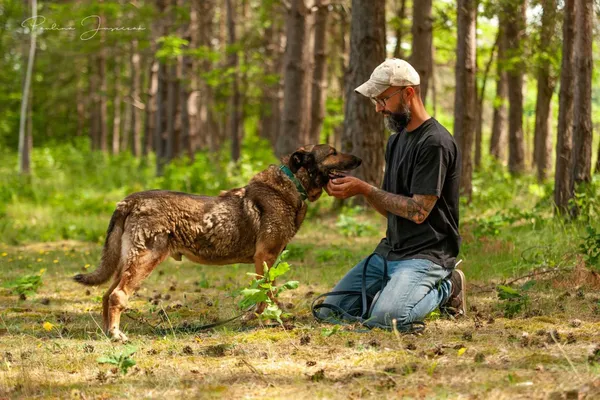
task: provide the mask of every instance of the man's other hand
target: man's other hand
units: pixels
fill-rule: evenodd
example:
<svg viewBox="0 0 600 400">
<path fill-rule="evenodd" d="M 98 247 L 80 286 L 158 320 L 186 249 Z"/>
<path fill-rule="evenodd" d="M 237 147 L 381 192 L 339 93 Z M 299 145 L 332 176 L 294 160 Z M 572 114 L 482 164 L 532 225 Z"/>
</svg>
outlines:
<svg viewBox="0 0 600 400">
<path fill-rule="evenodd" d="M 329 195 L 339 199 L 344 199 L 361 194 L 366 195 L 370 189 L 370 184 L 352 176 L 347 176 L 345 177 L 331 179 L 326 186 L 325 190 Z"/>
</svg>

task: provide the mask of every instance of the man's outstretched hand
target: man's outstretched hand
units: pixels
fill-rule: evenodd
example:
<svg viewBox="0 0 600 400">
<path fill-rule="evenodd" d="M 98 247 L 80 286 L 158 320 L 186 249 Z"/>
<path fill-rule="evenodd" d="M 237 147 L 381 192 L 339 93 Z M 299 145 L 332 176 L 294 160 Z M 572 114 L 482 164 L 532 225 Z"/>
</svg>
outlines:
<svg viewBox="0 0 600 400">
<path fill-rule="evenodd" d="M 344 177 L 331 179 L 326 186 L 325 190 L 329 195 L 339 199 L 344 199 L 355 196 L 359 194 L 367 195 L 371 189 L 371 185 L 364 181 L 352 176 L 346 176 Z"/>
</svg>

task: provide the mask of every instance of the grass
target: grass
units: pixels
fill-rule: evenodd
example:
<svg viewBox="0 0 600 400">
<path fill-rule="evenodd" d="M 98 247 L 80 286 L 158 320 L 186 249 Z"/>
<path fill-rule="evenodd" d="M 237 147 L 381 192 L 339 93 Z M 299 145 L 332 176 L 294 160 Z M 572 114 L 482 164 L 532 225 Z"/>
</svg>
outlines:
<svg viewBox="0 0 600 400">
<path fill-rule="evenodd" d="M 519 251 L 540 239 L 540 234 L 522 232 L 523 227 L 511 227 L 492 240 L 468 241 L 462 266 L 472 283 L 469 295 L 470 316 L 458 322 L 432 317 L 423 336 L 397 336 L 393 333 L 377 330 L 363 334 L 347 326 L 332 333 L 331 326 L 315 323 L 309 311 L 310 301 L 319 293 L 329 290 L 347 269 L 371 251 L 378 242 L 378 236 L 348 237 L 338 234 L 333 218 L 318 218 L 306 223 L 290 247 L 291 278 L 301 281 L 300 288 L 282 295 L 296 319 L 286 322 L 286 328 L 235 323 L 207 332 L 192 332 L 188 327 L 232 316 L 237 312 L 234 292 L 247 285 L 252 266 L 209 267 L 170 260 L 159 267 L 132 298 L 121 324 L 137 350 L 131 357 L 136 363 L 124 374 L 114 365 L 97 363 L 100 357 L 118 356 L 126 347 L 109 342 L 99 328 L 102 288 L 83 288 L 70 279 L 75 273 L 95 267 L 101 253 L 99 244 L 71 241 L 14 246 L 0 245 L 3 283 L 46 269 L 39 292 L 22 300 L 8 289 L 0 289 L 0 395 L 12 398 L 125 398 L 162 398 L 185 397 L 214 398 L 360 398 L 405 396 L 411 398 L 455 398 L 463 396 L 507 398 L 544 398 L 555 392 L 557 396 L 574 390 L 599 395 L 598 365 L 588 363 L 588 356 L 600 340 L 600 298 L 593 286 L 580 282 L 578 288 L 563 289 L 559 281 L 575 279 L 572 273 L 537 283 L 527 292 L 532 306 L 512 320 L 503 317 L 503 309 L 494 292 L 494 281 L 525 272 L 530 266 L 517 267 Z M 541 240 L 548 245 L 560 236 L 559 228 L 545 228 Z M 363 215 L 380 228 L 384 227 L 382 219 Z M 556 330 L 561 344 L 555 344 L 547 333 Z M 512 268 L 493 266 L 502 260 Z M 487 256 L 488 266 L 479 266 Z M 489 258 L 496 248 L 497 258 Z"/>
</svg>

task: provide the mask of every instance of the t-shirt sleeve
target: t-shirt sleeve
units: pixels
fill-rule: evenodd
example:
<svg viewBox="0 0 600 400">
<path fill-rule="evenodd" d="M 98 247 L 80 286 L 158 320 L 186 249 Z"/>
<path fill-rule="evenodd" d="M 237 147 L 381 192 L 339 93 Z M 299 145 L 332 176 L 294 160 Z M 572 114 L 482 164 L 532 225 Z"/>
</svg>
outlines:
<svg viewBox="0 0 600 400">
<path fill-rule="evenodd" d="M 445 179 L 447 170 L 449 157 L 448 150 L 441 145 L 442 144 L 426 144 L 419 150 L 412 178 L 410 191 L 412 194 L 429 195 L 435 195 L 439 198 L 441 194 Z"/>
</svg>

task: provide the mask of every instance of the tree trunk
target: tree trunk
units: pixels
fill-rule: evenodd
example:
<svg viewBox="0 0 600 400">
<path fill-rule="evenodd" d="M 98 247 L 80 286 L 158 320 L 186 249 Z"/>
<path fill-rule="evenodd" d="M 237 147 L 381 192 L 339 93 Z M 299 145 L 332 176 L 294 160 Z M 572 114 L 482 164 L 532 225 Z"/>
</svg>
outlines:
<svg viewBox="0 0 600 400">
<path fill-rule="evenodd" d="M 558 213 L 563 214 L 568 210 L 569 200 L 573 197 L 572 184 L 572 168 L 574 99 L 575 67 L 574 53 L 575 35 L 575 12 L 577 0 L 565 0 L 563 23 L 563 41 L 559 99 L 559 112 L 557 132 L 558 136 L 556 151 L 556 164 L 554 198 Z"/>
<path fill-rule="evenodd" d="M 542 4 L 543 10 L 541 32 L 538 53 L 542 55 L 539 60 L 537 67 L 537 89 L 536 112 L 534 139 L 534 150 L 533 159 L 536 167 L 538 180 L 540 183 L 546 181 L 548 172 L 551 168 L 551 133 L 550 129 L 551 115 L 551 102 L 553 93 L 555 88 L 556 78 L 551 70 L 550 53 L 554 51 L 555 40 L 554 35 L 556 20 L 556 0 L 544 0 Z"/>
<path fill-rule="evenodd" d="M 397 6 L 397 16 L 396 14 L 397 19 L 396 24 L 396 44 L 394 50 L 394 57 L 402 59 L 404 58 L 404 53 L 402 47 L 402 43 L 404 32 L 404 27 L 406 16 L 406 0 L 400 0 L 400 6 Z"/>
<path fill-rule="evenodd" d="M 362 166 L 357 172 L 357 176 L 373 185 L 380 186 L 383 174 L 385 141 L 384 122 L 382 116 L 376 113 L 375 108 L 369 100 L 354 92 L 354 89 L 369 79 L 372 72 L 385 58 L 385 46 L 386 42 L 385 27 L 385 0 L 373 0 L 368 2 L 361 0 L 352 0 L 352 14 L 350 30 L 350 57 L 346 85 L 344 129 L 342 151 L 350 152 L 363 160 Z"/>
<path fill-rule="evenodd" d="M 470 200 L 472 192 L 472 152 L 476 126 L 476 100 L 477 96 L 476 89 L 476 31 L 475 27 L 476 19 L 476 0 L 459 0 L 457 6 L 458 35 L 457 41 L 456 81 L 454 123 L 454 135 L 461 153 L 461 177 L 460 181 L 461 193 Z"/>
<path fill-rule="evenodd" d="M 231 156 L 233 161 L 237 161 L 240 156 L 240 138 L 239 134 L 240 114 L 240 101 L 238 65 L 238 55 L 237 51 L 230 51 L 228 62 L 230 68 L 234 69 L 232 85 L 232 92 L 229 116 L 229 124 L 231 143 Z M 234 46 L 236 41 L 235 22 L 235 9 L 232 4 L 232 0 L 226 0 L 227 16 L 228 46 Z"/>
<path fill-rule="evenodd" d="M 166 146 L 164 154 L 166 163 L 170 163 L 177 153 L 176 144 L 176 126 L 175 126 L 177 119 L 177 97 L 178 93 L 177 86 L 177 67 L 174 60 L 172 60 L 172 64 L 166 66 L 167 75 L 166 79 L 167 91 L 166 114 Z"/>
<path fill-rule="evenodd" d="M 523 120 L 523 80 L 525 65 L 523 60 L 522 43 L 525 31 L 525 5 L 524 0 L 517 0 L 506 6 L 504 11 L 509 22 L 506 26 L 507 50 L 507 58 L 511 60 L 507 73 L 509 108 L 509 171 L 513 174 L 519 174 L 523 172 L 525 168 L 524 147 Z"/>
<path fill-rule="evenodd" d="M 31 37 L 25 79 L 21 101 L 21 106 L 19 130 L 19 136 L 18 149 L 19 157 L 18 164 L 20 174 L 30 174 L 30 158 L 29 149 L 26 131 L 27 119 L 29 105 L 28 105 L 32 74 L 35 59 L 36 41 L 36 33 L 34 28 L 30 34 Z M 32 16 L 34 20 L 37 16 L 37 0 L 31 0 Z"/>
<path fill-rule="evenodd" d="M 576 26 L 575 63 L 577 80 L 575 84 L 574 115 L 574 139 L 573 184 L 576 185 L 582 182 L 591 182 L 592 134 L 592 121 L 591 114 L 593 54 L 592 50 L 594 7 L 593 0 L 579 0 L 576 9 Z"/>
<path fill-rule="evenodd" d="M 306 16 L 308 12 L 303 0 L 291 0 L 291 6 L 288 12 L 286 23 L 287 27 L 287 38 L 284 83 L 284 99 L 281 128 L 276 147 L 276 153 L 279 157 L 291 153 L 299 146 L 302 133 L 302 119 L 305 111 L 304 97 L 300 95 L 305 87 L 305 79 L 306 67 L 304 63 L 304 56 L 306 32 Z"/>
<path fill-rule="evenodd" d="M 120 150 L 121 120 L 121 104 L 120 81 L 121 71 L 120 64 L 120 60 L 117 58 L 115 58 L 114 77 L 114 89 L 113 112 L 113 122 L 112 143 L 111 150 L 112 154 L 117 154 Z"/>
<path fill-rule="evenodd" d="M 426 103 L 429 81 L 432 69 L 432 52 L 433 34 L 432 25 L 433 21 L 432 14 L 432 0 L 413 0 L 413 7 L 412 44 L 412 52 L 410 62 L 420 75 L 421 98 L 424 104 Z"/>
<path fill-rule="evenodd" d="M 482 83 L 479 95 L 478 94 L 477 115 L 477 125 L 475 139 L 475 167 L 479 168 L 481 164 L 482 152 L 483 130 L 483 110 L 486 86 L 489 74 L 494 57 L 495 51 L 498 45 L 499 37 L 499 31 L 496 40 L 490 52 L 490 56 L 484 70 L 484 74 L 482 78 Z"/>
<path fill-rule="evenodd" d="M 150 64 L 149 73 L 149 89 L 146 98 L 145 127 L 145 131 L 143 151 L 143 156 L 145 156 L 154 150 L 155 146 L 154 142 L 156 134 L 156 117 L 157 103 L 158 81 L 159 62 L 155 60 Z"/>
<path fill-rule="evenodd" d="M 507 76 L 505 69 L 506 54 L 505 19 L 501 15 L 498 30 L 498 35 L 499 39 L 496 66 L 496 94 L 494 102 L 492 130 L 490 145 L 490 155 L 501 162 L 505 157 L 506 141 L 507 134 L 506 127 L 507 116 L 506 101 L 508 89 Z"/>
<path fill-rule="evenodd" d="M 141 79 L 141 64 L 140 55 L 138 51 L 138 43 L 135 39 L 132 44 L 131 67 L 131 105 L 128 105 L 131 111 L 132 152 L 135 157 L 139 157 L 141 154 L 141 131 L 142 127 L 141 120 L 142 116 L 141 113 L 143 104 L 140 97 Z M 146 103 L 146 107 L 150 106 Z"/>
<path fill-rule="evenodd" d="M 328 5 L 323 4 L 323 0 L 317 0 L 316 4 L 317 10 L 315 14 L 313 51 L 314 65 L 312 81 L 310 117 L 310 124 L 308 138 L 308 143 L 317 144 L 320 142 L 320 134 L 324 117 L 325 99 L 326 73 L 327 61 L 326 57 L 327 49 L 326 47 L 327 39 L 326 35 L 327 29 Z"/>
<path fill-rule="evenodd" d="M 99 91 L 99 114 L 98 112 L 99 120 L 99 149 L 103 152 L 107 152 L 108 145 L 107 142 L 108 138 L 107 111 L 107 87 L 106 64 L 106 50 L 105 45 L 106 43 L 104 39 L 105 32 L 103 29 L 100 33 L 100 49 L 98 53 L 98 70 L 100 86 Z"/>
</svg>

